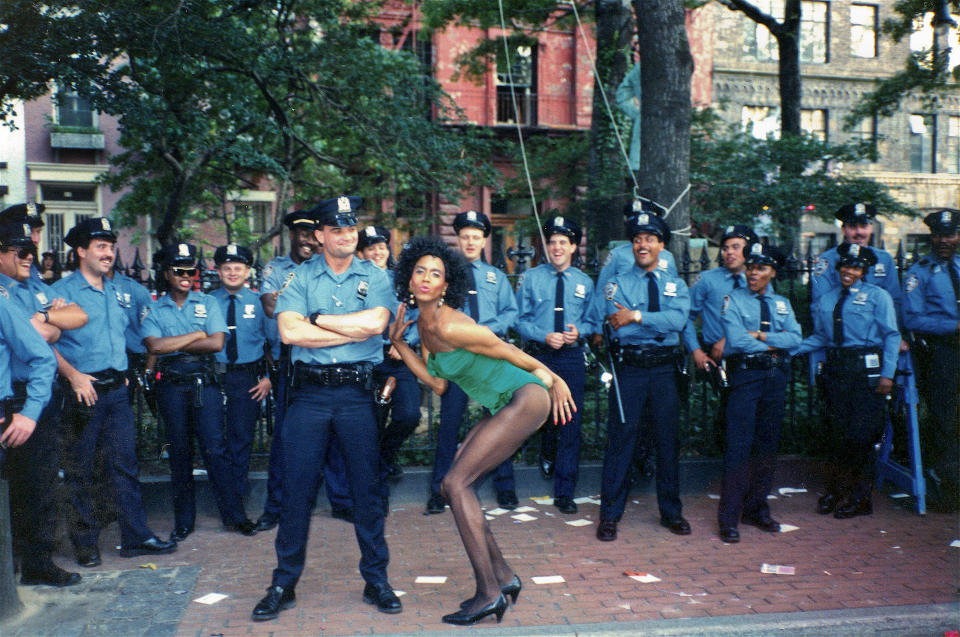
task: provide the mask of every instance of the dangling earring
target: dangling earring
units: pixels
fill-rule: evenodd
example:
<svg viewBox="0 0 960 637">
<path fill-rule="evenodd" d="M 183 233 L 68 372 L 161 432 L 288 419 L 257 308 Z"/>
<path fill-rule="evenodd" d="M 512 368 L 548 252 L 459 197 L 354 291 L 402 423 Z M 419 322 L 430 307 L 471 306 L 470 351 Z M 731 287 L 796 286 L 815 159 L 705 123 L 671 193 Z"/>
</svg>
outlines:
<svg viewBox="0 0 960 637">
<path fill-rule="evenodd" d="M 416 305 L 416 300 L 413 293 L 411 292 L 410 291 L 408 302 L 407 300 L 407 305 L 412 308 L 417 306 Z"/>
<path fill-rule="evenodd" d="M 442 307 L 444 305 L 445 301 L 445 292 L 441 297 L 438 302 L 438 307 Z"/>
</svg>

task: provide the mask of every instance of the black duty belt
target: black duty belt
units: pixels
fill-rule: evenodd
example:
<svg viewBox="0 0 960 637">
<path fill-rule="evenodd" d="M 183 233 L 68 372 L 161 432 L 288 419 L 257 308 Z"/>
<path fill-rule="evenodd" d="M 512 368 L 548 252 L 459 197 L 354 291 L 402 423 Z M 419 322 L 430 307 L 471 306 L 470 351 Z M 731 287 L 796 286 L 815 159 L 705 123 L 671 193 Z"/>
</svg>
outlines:
<svg viewBox="0 0 960 637">
<path fill-rule="evenodd" d="M 728 371 L 744 369 L 745 370 L 765 370 L 779 367 L 784 368 L 789 366 L 791 356 L 785 350 L 775 350 L 770 351 L 748 354 L 736 354 L 725 357 Z"/>
<path fill-rule="evenodd" d="M 223 363 L 217 362 L 215 365 L 215 369 L 217 373 L 228 373 L 238 371 L 242 372 L 257 373 L 261 368 L 263 358 L 255 361 L 247 363 Z"/>
<path fill-rule="evenodd" d="M 126 385 L 126 377 L 125 373 L 114 369 L 106 369 L 88 374 L 96 379 L 93 383 L 94 389 L 99 393 L 105 393 Z"/>
<path fill-rule="evenodd" d="M 168 370 L 159 372 L 158 382 L 162 383 L 185 384 L 195 383 L 198 379 L 206 384 L 217 384 L 215 375 L 205 371 L 186 372 L 182 372 L 174 370 Z"/>
<path fill-rule="evenodd" d="M 294 366 L 294 387 L 306 384 L 325 386 L 360 385 L 367 386 L 372 378 L 372 365 L 368 363 L 347 364 L 339 365 L 313 365 L 297 362 Z"/>
<path fill-rule="evenodd" d="M 526 341 L 523 347 L 523 351 L 533 356 L 543 356 L 566 350 L 577 349 L 580 347 L 578 343 L 565 344 L 559 348 L 554 348 L 537 341 Z"/>
<path fill-rule="evenodd" d="M 618 361 L 626 365 L 639 368 L 651 368 L 676 363 L 678 356 L 676 348 L 671 346 L 615 346 L 614 355 Z"/>
<path fill-rule="evenodd" d="M 875 362 L 871 367 L 879 367 L 882 360 L 882 350 L 872 347 L 858 347 L 856 348 L 828 348 L 826 351 L 826 359 L 828 363 L 835 363 L 846 366 L 863 366 L 864 361 Z"/>
</svg>

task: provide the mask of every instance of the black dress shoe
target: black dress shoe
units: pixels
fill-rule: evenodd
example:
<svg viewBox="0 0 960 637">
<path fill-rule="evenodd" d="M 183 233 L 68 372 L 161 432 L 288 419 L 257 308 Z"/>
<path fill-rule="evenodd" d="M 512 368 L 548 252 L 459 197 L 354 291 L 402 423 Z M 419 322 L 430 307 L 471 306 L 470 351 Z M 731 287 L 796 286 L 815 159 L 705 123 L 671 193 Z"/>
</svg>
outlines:
<svg viewBox="0 0 960 637">
<path fill-rule="evenodd" d="M 137 545 L 120 547 L 120 556 L 125 557 L 131 557 L 144 555 L 163 554 L 171 553 L 177 551 L 177 543 L 173 541 L 163 541 L 154 536 Z"/>
<path fill-rule="evenodd" d="M 337 519 L 350 523 L 354 523 L 354 512 L 352 508 L 349 507 L 331 508 L 331 517 Z"/>
<path fill-rule="evenodd" d="M 688 522 L 683 517 L 679 517 L 675 519 L 660 518 L 660 524 L 671 532 L 677 535 L 689 535 L 691 532 L 691 528 Z"/>
<path fill-rule="evenodd" d="M 471 625 L 483 618 L 490 615 L 495 615 L 498 624 L 500 623 L 507 607 L 507 601 L 502 593 L 496 599 L 473 613 L 469 613 L 462 609 L 456 613 L 446 615 L 442 617 L 442 622 L 458 625 Z"/>
<path fill-rule="evenodd" d="M 720 527 L 719 532 L 720 539 L 725 543 L 738 543 L 740 540 L 740 535 L 736 527 Z"/>
<path fill-rule="evenodd" d="M 385 582 L 374 584 L 366 583 L 363 593 L 363 601 L 369 604 L 376 605 L 379 612 L 390 614 L 396 614 L 402 612 L 402 604 L 390 585 Z"/>
<path fill-rule="evenodd" d="M 278 522 L 278 516 L 274 514 L 264 513 L 258 519 L 255 524 L 256 531 L 259 532 L 271 530 L 277 526 Z"/>
<path fill-rule="evenodd" d="M 231 530 L 246 536 L 254 536 L 257 532 L 256 525 L 249 519 L 246 518 L 239 522 L 227 527 Z"/>
<path fill-rule="evenodd" d="M 834 493 L 828 493 L 818 499 L 817 508 L 817 512 L 822 515 L 829 514 L 835 510 L 840 501 L 840 496 Z"/>
<path fill-rule="evenodd" d="M 567 514 L 577 513 L 578 508 L 576 504 L 570 496 L 561 496 L 554 499 L 554 504 L 560 512 Z"/>
<path fill-rule="evenodd" d="M 539 467 L 541 475 L 545 479 L 549 479 L 553 476 L 554 472 L 554 461 L 549 459 L 542 455 L 541 455 L 539 459 Z"/>
<path fill-rule="evenodd" d="M 85 547 L 77 548 L 76 551 L 77 564 L 83 567 L 90 568 L 100 566 L 102 563 L 101 557 L 97 547 L 93 546 L 94 547 Z"/>
<path fill-rule="evenodd" d="M 511 490 L 497 491 L 497 502 L 499 507 L 504 509 L 511 510 L 515 509 L 520 504 L 515 491 Z"/>
<path fill-rule="evenodd" d="M 436 493 L 432 493 L 430 496 L 426 505 L 426 514 L 437 514 L 445 512 L 446 502 L 440 494 Z"/>
<path fill-rule="evenodd" d="M 869 496 L 864 498 L 846 499 L 837 506 L 834 516 L 837 519 L 846 519 L 862 515 L 868 515 L 872 514 L 872 500 Z"/>
<path fill-rule="evenodd" d="M 522 589 L 522 583 L 518 576 L 515 574 L 509 583 L 501 587 L 501 592 L 505 599 L 509 599 L 510 602 L 515 604 Z M 463 609 L 467 608 L 474 600 L 474 598 L 470 598 L 460 603 L 460 608 Z"/>
<path fill-rule="evenodd" d="M 296 600 L 294 589 L 273 585 L 267 589 L 267 594 L 255 607 L 250 618 L 254 621 L 263 621 L 273 619 L 277 617 L 280 611 L 292 608 L 296 606 Z"/>
<path fill-rule="evenodd" d="M 765 532 L 774 533 L 778 533 L 780 530 L 780 524 L 767 515 L 768 516 L 753 516 L 743 515 L 741 518 L 741 522 L 755 527 Z"/>
<path fill-rule="evenodd" d="M 596 534 L 597 539 L 605 542 L 614 541 L 617 537 L 617 522 L 613 520 L 607 520 L 601 519 L 598 526 Z"/>
<path fill-rule="evenodd" d="M 65 587 L 75 585 L 81 581 L 81 575 L 77 573 L 67 571 L 59 567 L 51 561 L 44 565 L 38 568 L 24 566 L 20 582 L 22 586 L 44 585 L 58 587 Z"/>
<path fill-rule="evenodd" d="M 187 537 L 194 532 L 194 527 L 192 526 L 189 527 L 183 526 L 175 528 L 170 535 L 170 541 L 175 542 L 182 542 Z"/>
</svg>

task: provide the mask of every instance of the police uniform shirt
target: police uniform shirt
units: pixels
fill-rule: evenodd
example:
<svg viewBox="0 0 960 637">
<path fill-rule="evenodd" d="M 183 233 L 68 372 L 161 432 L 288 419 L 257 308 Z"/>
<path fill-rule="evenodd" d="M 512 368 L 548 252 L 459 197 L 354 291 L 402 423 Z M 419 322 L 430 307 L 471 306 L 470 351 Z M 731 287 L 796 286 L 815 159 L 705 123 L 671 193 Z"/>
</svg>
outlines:
<svg viewBox="0 0 960 637">
<path fill-rule="evenodd" d="M 112 281 L 121 294 L 121 304 L 129 320 L 125 333 L 126 349 L 131 352 L 141 354 L 147 353 L 142 341 L 143 337 L 141 331 L 141 321 L 148 312 L 153 303 L 153 299 L 146 287 L 132 278 L 120 273 L 116 272 L 113 277 Z"/>
<path fill-rule="evenodd" d="M 903 282 L 903 320 L 905 329 L 929 334 L 940 335 L 955 334 L 960 320 L 957 301 L 947 268 L 952 266 L 960 275 L 960 255 L 953 255 L 949 263 L 938 260 L 934 255 L 927 255 L 911 267 Z"/>
<path fill-rule="evenodd" d="M 888 292 L 893 300 L 895 309 L 899 318 L 901 310 L 902 296 L 896 266 L 891 255 L 885 250 L 881 250 L 868 247 L 877 257 L 877 263 L 867 269 L 862 279 L 863 282 L 879 286 Z M 811 284 L 811 307 L 825 293 L 832 288 L 840 286 L 839 274 L 835 266 L 839 259 L 837 248 L 832 248 L 822 254 L 815 264 Z"/>
<path fill-rule="evenodd" d="M 802 338 L 801 330 L 789 301 L 784 297 L 771 292 L 769 284 L 761 300 L 769 307 L 771 318 L 771 329 L 766 334 L 766 341 L 762 341 L 749 335 L 750 331 L 760 331 L 761 301 L 747 288 L 734 289 L 724 300 L 721 309 L 725 339 L 724 356 L 765 352 L 771 347 L 792 352 L 800 345 Z"/>
<path fill-rule="evenodd" d="M 405 317 L 405 321 L 413 321 L 411 325 L 404 331 L 404 341 L 414 349 L 419 344 L 419 336 L 417 328 L 417 319 L 419 315 L 419 309 L 407 306 Z M 387 269 L 386 273 L 392 290 L 395 290 L 395 272 Z M 389 332 L 389 328 L 384 331 L 384 345 L 390 345 Z M 393 312 L 397 307 L 400 301 L 396 301 L 389 309 Z"/>
<path fill-rule="evenodd" d="M 141 323 L 141 332 L 144 338 L 177 336 L 197 331 L 203 331 L 209 336 L 219 332 L 228 333 L 226 323 L 217 301 L 210 296 L 201 292 L 191 291 L 180 308 L 168 294 L 160 297 L 153 305 Z M 179 354 L 179 351 L 159 356 L 162 358 Z"/>
<path fill-rule="evenodd" d="M 896 369 L 901 338 L 897 326 L 896 315 L 892 299 L 884 289 L 861 281 L 855 286 L 851 286 L 849 296 L 842 306 L 843 334 L 842 348 L 873 347 L 883 349 L 882 377 L 893 379 Z M 842 288 L 838 286 L 825 293 L 812 307 L 814 330 L 802 343 L 797 353 L 802 354 L 834 346 L 834 310 L 841 297 Z"/>
<path fill-rule="evenodd" d="M 533 341 L 544 344 L 547 334 L 554 332 L 554 320 L 558 271 L 553 265 L 545 263 L 537 266 L 524 273 L 520 281 L 516 295 L 519 314 L 516 329 L 524 340 Z M 563 293 L 564 331 L 567 331 L 566 324 L 574 324 L 582 337 L 599 331 L 593 322 L 588 319 L 589 309 L 593 296 L 593 283 L 590 277 L 577 268 L 568 266 L 560 275 L 564 281 Z"/>
<path fill-rule="evenodd" d="M 383 306 L 392 314 L 398 303 L 386 273 L 368 261 L 356 258 L 352 259 L 346 271 L 338 275 L 329 268 L 324 258 L 310 260 L 289 274 L 277 300 L 276 315 L 290 310 L 306 317 L 317 312 L 323 315 L 343 315 Z M 378 334 L 363 341 L 319 348 L 292 347 L 292 360 L 314 365 L 325 365 L 368 361 L 377 364 L 383 361 L 383 339 Z"/>
<path fill-rule="evenodd" d="M 689 320 L 684 328 L 683 335 L 685 346 L 691 352 L 701 347 L 694 322 L 698 315 L 702 315 L 701 326 L 703 341 L 711 346 L 725 337 L 721 313 L 724 297 L 737 287 L 747 287 L 745 273 L 733 273 L 722 265 L 702 273 L 698 281 L 690 288 L 690 311 Z"/>
<path fill-rule="evenodd" d="M 0 273 L 0 284 L 7 293 L 7 298 L 19 307 L 19 309 L 29 317 L 44 309 L 44 304 L 39 300 L 34 292 L 24 283 Z M 50 288 L 44 284 L 44 287 Z M 44 294 L 43 298 L 47 298 Z"/>
<path fill-rule="evenodd" d="M 57 298 L 62 298 L 68 303 L 77 303 L 89 317 L 87 323 L 76 330 L 64 330 L 56 344 L 57 351 L 75 368 L 82 373 L 89 373 L 106 369 L 125 371 L 127 367 L 125 330 L 128 324 L 128 317 L 122 305 L 122 294 L 110 279 L 103 278 L 103 290 L 96 289 L 79 271 L 52 284 L 50 289 Z"/>
<path fill-rule="evenodd" d="M 260 302 L 259 296 L 247 287 L 243 287 L 235 293 L 235 309 L 238 359 L 233 363 L 240 364 L 251 363 L 260 360 L 264 355 L 264 345 L 268 337 L 267 318 Z M 229 300 L 231 295 L 226 289 L 222 287 L 211 292 L 209 296 L 217 300 L 223 317 L 228 317 Z M 218 362 L 229 363 L 225 346 L 222 350 L 216 353 L 215 357 Z M 227 339 L 231 338 L 228 324 L 227 329 Z"/>
<path fill-rule="evenodd" d="M 260 291 L 261 295 L 278 291 L 282 289 L 290 273 L 294 271 L 297 267 L 313 259 L 314 255 L 310 259 L 299 264 L 295 263 L 289 256 L 276 257 L 265 266 L 262 273 L 262 283 Z"/>
<path fill-rule="evenodd" d="M 630 323 L 614 331 L 615 337 L 620 339 L 621 345 L 648 346 L 673 346 L 679 344 L 679 335 L 687 320 L 690 304 L 689 289 L 680 277 L 658 268 L 653 272 L 659 292 L 659 312 L 649 312 L 647 271 L 635 264 L 631 270 L 617 275 L 595 294 L 593 306 L 595 316 L 606 317 L 618 311 L 615 302 L 630 310 L 640 310 L 642 314 L 641 323 Z"/>
<path fill-rule="evenodd" d="M 53 382 L 57 367 L 56 359 L 52 350 L 29 321 L 29 317 L 15 304 L 11 302 L 9 290 L 0 284 L 0 400 L 12 397 L 12 371 L 16 369 L 30 370 L 23 380 L 27 381 L 27 399 L 20 413 L 34 421 L 38 420 L 43 409 L 50 400 Z"/>
<path fill-rule="evenodd" d="M 478 316 L 478 324 L 486 326 L 497 335 L 502 337 L 516 322 L 518 310 L 514 292 L 505 274 L 500 270 L 478 259 L 467 265 L 472 268 L 477 288 Z M 460 310 L 469 314 L 469 298 L 465 298 L 464 305 Z"/>
</svg>

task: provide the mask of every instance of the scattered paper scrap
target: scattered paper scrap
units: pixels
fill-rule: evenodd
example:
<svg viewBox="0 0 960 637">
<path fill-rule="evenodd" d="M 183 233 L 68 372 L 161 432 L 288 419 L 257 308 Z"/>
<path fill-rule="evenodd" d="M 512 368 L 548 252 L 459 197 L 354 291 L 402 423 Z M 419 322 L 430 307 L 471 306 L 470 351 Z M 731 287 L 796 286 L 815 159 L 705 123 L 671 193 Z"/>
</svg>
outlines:
<svg viewBox="0 0 960 637">
<path fill-rule="evenodd" d="M 890 497 L 894 499 L 898 499 L 910 497 L 909 494 L 904 493 L 900 492 L 901 493 L 895 493 L 890 495 Z"/>
<path fill-rule="evenodd" d="M 885 530 L 880 530 L 879 533 L 882 534 L 887 534 L 887 531 Z"/>
<path fill-rule="evenodd" d="M 225 594 L 215 593 L 209 593 L 192 601 L 203 604 L 210 605 L 214 604 L 228 597 L 229 596 Z"/>
<path fill-rule="evenodd" d="M 406 592 L 401 590 L 394 589 L 394 594 L 399 597 L 406 595 Z"/>
<path fill-rule="evenodd" d="M 717 494 L 708 494 L 708 498 L 714 500 L 719 500 L 720 498 L 721 497 Z"/>
<path fill-rule="evenodd" d="M 511 517 L 515 520 L 519 522 L 527 522 L 532 521 L 537 519 L 536 517 L 529 515 L 525 513 L 522 513 L 518 515 L 512 515 Z"/>
<path fill-rule="evenodd" d="M 600 500 L 596 498 L 592 497 L 580 497 L 574 499 L 574 503 L 579 504 L 593 504 L 600 505 Z"/>
<path fill-rule="evenodd" d="M 490 515 L 485 515 L 485 519 L 488 521 L 494 520 L 498 518 L 495 517 Z"/>
<path fill-rule="evenodd" d="M 799 527 L 793 525 L 781 523 L 780 526 L 780 532 L 783 533 L 790 532 L 798 530 Z"/>
<path fill-rule="evenodd" d="M 416 576 L 414 583 L 421 584 L 442 584 L 447 582 L 447 576 Z"/>
<path fill-rule="evenodd" d="M 593 524 L 592 520 L 582 519 L 583 518 L 575 520 L 567 521 L 566 524 L 571 526 L 578 527 L 585 526 Z"/>
<path fill-rule="evenodd" d="M 795 575 L 795 567 L 791 566 L 775 565 L 763 563 L 761 567 L 761 573 L 784 575 Z"/>
<path fill-rule="evenodd" d="M 549 584 L 564 583 L 565 579 L 560 575 L 552 575 L 550 576 L 536 576 L 532 577 L 532 581 L 536 584 Z"/>
<path fill-rule="evenodd" d="M 891 547 L 893 549 L 900 549 L 902 548 L 898 545 L 896 545 Z"/>
<path fill-rule="evenodd" d="M 146 563 L 140 565 L 140 568 L 145 568 L 156 571 L 154 570 L 158 569 L 154 563 Z"/>
<path fill-rule="evenodd" d="M 626 610 L 631 610 L 631 606 L 628 604 L 622 604 L 620 605 L 617 606 Z"/>
<path fill-rule="evenodd" d="M 535 497 L 531 497 L 530 499 L 538 504 L 543 505 L 553 505 L 553 497 L 547 496 L 537 496 Z"/>
<path fill-rule="evenodd" d="M 778 491 L 780 495 L 787 495 L 794 494 L 807 493 L 807 489 L 803 488 L 780 487 Z"/>
<path fill-rule="evenodd" d="M 778 496 L 772 494 L 768 494 L 766 497 L 767 499 L 771 499 L 773 500 L 778 499 Z"/>
<path fill-rule="evenodd" d="M 523 506 L 515 509 L 514 508 L 514 513 L 525 513 L 538 511 L 536 508 L 528 506 Z"/>
<path fill-rule="evenodd" d="M 624 575 L 636 581 L 644 583 L 651 583 L 660 582 L 661 579 L 653 575 L 647 573 L 631 571 L 625 571 Z"/>
<path fill-rule="evenodd" d="M 509 512 L 509 510 L 501 508 L 497 507 L 499 508 L 496 508 L 486 512 L 489 515 L 497 516 L 502 515 Z"/>
<path fill-rule="evenodd" d="M 952 541 L 949 545 L 950 547 L 959 548 L 960 548 L 960 539 L 957 539 Z"/>
</svg>

